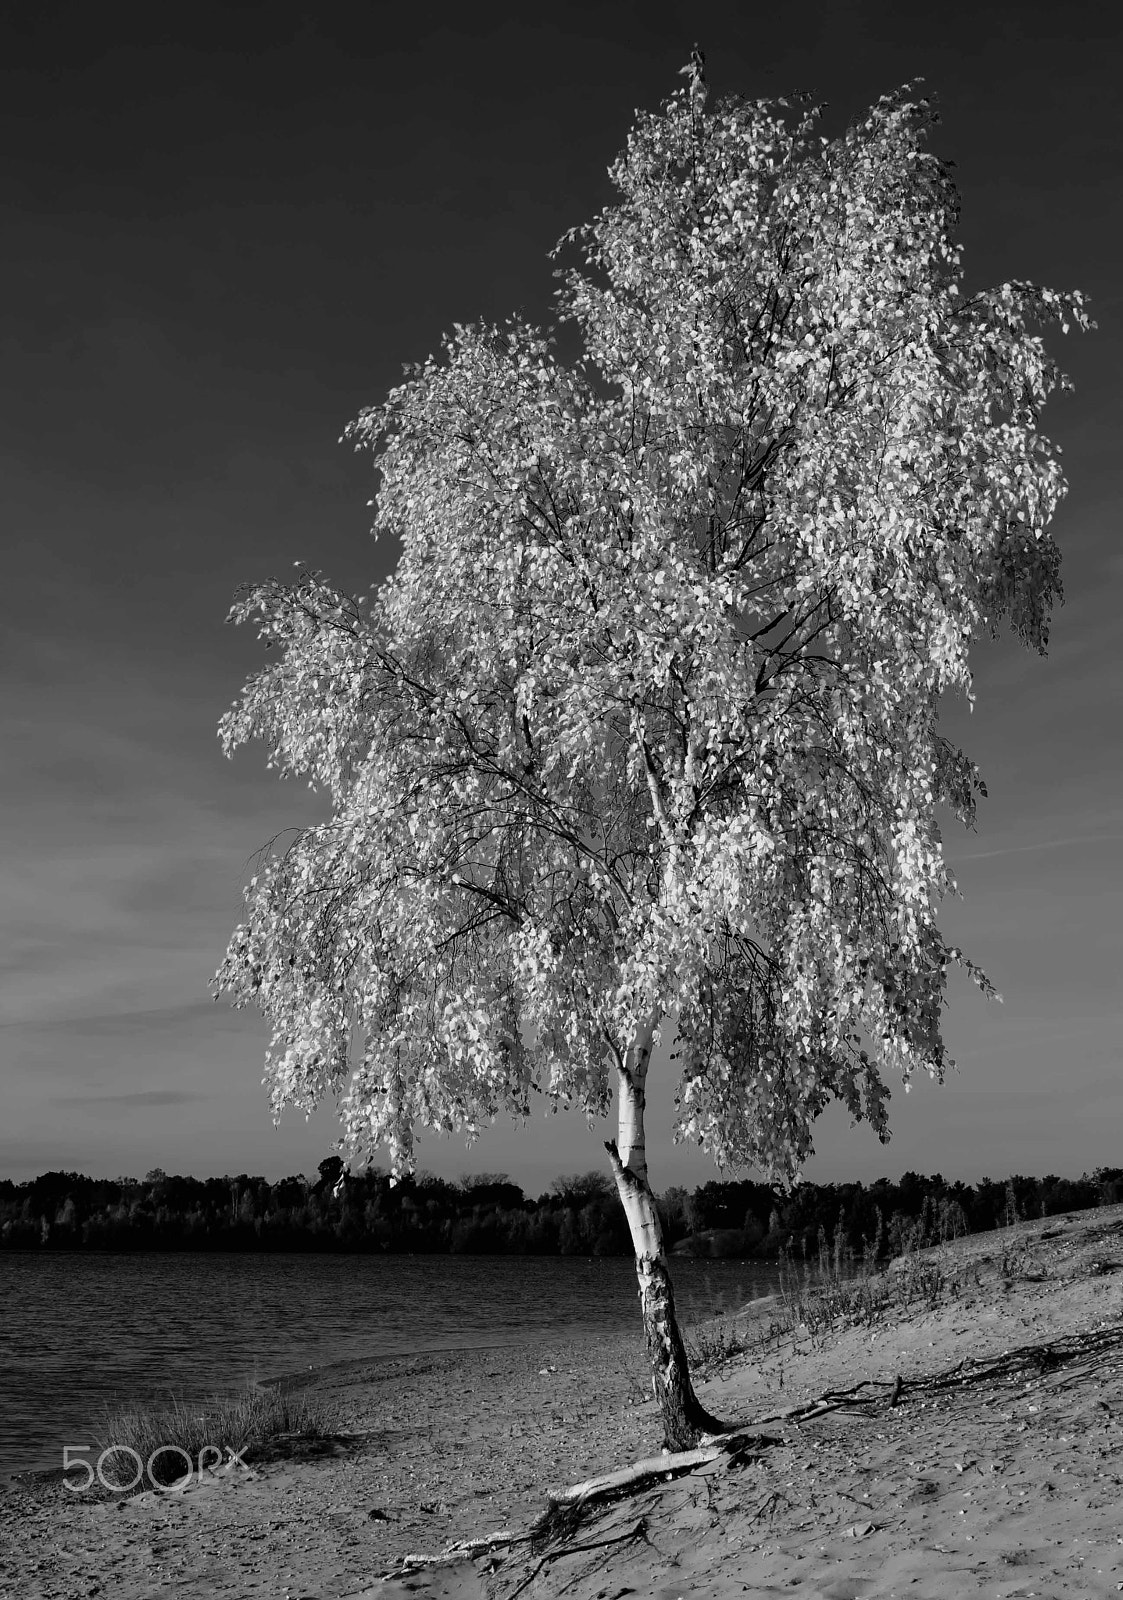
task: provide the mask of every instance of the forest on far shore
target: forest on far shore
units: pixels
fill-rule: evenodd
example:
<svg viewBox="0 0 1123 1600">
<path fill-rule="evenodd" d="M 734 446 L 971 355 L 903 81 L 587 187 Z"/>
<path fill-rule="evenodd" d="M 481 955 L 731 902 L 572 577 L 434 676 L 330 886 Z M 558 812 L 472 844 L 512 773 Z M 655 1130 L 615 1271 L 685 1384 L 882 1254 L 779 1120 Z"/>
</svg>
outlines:
<svg viewBox="0 0 1123 1600">
<path fill-rule="evenodd" d="M 74 1172 L 50 1172 L 20 1184 L 0 1179 L 0 1249 L 290 1251 L 489 1254 L 631 1255 L 627 1224 L 610 1178 L 597 1172 L 555 1179 L 547 1192 L 532 1200 L 504 1174 L 481 1173 L 452 1182 L 424 1173 L 393 1185 L 382 1169 L 346 1176 L 338 1156 L 320 1162 L 317 1179 L 294 1175 L 274 1183 L 247 1174 L 200 1179 L 153 1170 L 143 1178 L 94 1179 Z M 668 1249 L 683 1255 L 771 1258 L 817 1251 L 821 1230 L 839 1247 L 879 1260 L 908 1249 L 1031 1219 L 1123 1201 L 1123 1168 L 1100 1168 L 1077 1179 L 1016 1176 L 968 1184 L 909 1172 L 897 1180 L 827 1184 L 802 1183 L 788 1193 L 751 1180 L 708 1182 L 693 1190 L 670 1188 L 657 1198 Z"/>
</svg>

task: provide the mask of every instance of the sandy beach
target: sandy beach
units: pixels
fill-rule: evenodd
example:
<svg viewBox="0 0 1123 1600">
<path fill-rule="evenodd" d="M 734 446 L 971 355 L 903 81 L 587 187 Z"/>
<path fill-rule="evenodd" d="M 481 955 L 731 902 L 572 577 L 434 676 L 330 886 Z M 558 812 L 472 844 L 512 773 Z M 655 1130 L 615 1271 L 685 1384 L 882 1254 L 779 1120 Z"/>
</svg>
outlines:
<svg viewBox="0 0 1123 1600">
<path fill-rule="evenodd" d="M 698 1383 L 707 1408 L 750 1433 L 692 1471 L 648 1477 L 618 1496 L 586 1505 L 545 1540 L 520 1539 L 435 1565 L 412 1562 L 467 1540 L 526 1533 L 547 1507 L 551 1493 L 659 1453 L 661 1427 L 647 1387 L 640 1329 L 627 1339 L 489 1350 L 329 1369 L 310 1380 L 339 1414 L 338 1436 L 324 1446 L 295 1447 L 171 1494 L 73 1495 L 56 1480 L 14 1482 L 0 1493 L 0 1596 L 14 1600 L 149 1600 L 158 1596 L 373 1600 L 566 1596 L 570 1600 L 798 1595 L 834 1600 L 896 1596 L 919 1600 L 1117 1595 L 1123 1588 L 1123 1208 L 1112 1207 L 962 1240 L 942 1253 L 954 1290 L 940 1301 L 825 1332 L 799 1328 L 761 1354 L 731 1360 Z"/>
</svg>

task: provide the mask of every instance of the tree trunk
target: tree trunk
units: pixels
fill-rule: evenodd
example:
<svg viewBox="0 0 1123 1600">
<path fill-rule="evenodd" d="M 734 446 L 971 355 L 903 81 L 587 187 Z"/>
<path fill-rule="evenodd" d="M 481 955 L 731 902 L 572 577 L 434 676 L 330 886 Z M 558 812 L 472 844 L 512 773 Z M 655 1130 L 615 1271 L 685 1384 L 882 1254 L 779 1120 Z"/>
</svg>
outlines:
<svg viewBox="0 0 1123 1600">
<path fill-rule="evenodd" d="M 653 1391 L 662 1408 L 666 1448 L 675 1451 L 692 1448 L 701 1434 L 723 1432 L 723 1425 L 704 1409 L 693 1392 L 684 1345 L 676 1316 L 673 1289 L 664 1251 L 661 1227 L 647 1173 L 644 1133 L 645 1086 L 654 1030 L 653 1024 L 639 1034 L 619 1071 L 619 1140 L 606 1142 L 620 1199 L 625 1209 L 633 1244 L 646 1343 L 652 1369 Z"/>
</svg>

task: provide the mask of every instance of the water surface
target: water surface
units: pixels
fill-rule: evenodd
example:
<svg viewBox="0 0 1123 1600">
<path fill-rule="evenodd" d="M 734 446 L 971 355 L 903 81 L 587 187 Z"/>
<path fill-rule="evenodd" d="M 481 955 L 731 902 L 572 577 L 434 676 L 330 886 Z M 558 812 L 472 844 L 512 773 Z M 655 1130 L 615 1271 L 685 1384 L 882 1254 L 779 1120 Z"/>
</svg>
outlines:
<svg viewBox="0 0 1123 1600">
<path fill-rule="evenodd" d="M 241 1390 L 255 1382 L 340 1360 L 389 1357 L 429 1350 L 508 1345 L 541 1338 L 578 1337 L 640 1327 L 634 1268 L 625 1258 L 259 1254 L 40 1252 L 0 1252 L 0 1482 L 12 1471 L 61 1466 L 63 1446 L 92 1445 L 104 1408 L 178 1397 L 190 1402 Z M 768 1262 L 675 1260 L 673 1271 L 683 1325 L 737 1309 L 776 1288 L 776 1268 Z"/>
</svg>

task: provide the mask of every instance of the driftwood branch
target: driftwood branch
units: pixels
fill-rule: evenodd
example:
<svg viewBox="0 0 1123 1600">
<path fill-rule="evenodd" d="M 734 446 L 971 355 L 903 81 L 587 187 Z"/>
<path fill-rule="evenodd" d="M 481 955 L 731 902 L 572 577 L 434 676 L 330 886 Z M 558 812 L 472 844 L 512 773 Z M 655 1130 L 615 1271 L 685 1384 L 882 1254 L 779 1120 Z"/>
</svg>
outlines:
<svg viewBox="0 0 1123 1600">
<path fill-rule="evenodd" d="M 532 1532 L 505 1530 L 492 1535 L 459 1541 L 448 1546 L 442 1552 L 430 1554 L 408 1554 L 403 1557 L 400 1566 L 382 1575 L 382 1581 L 407 1577 L 427 1568 L 453 1563 L 461 1560 L 474 1559 L 491 1551 L 529 1541 L 532 1537 Z"/>
<path fill-rule="evenodd" d="M 653 1480 L 664 1479 L 693 1471 L 722 1457 L 735 1455 L 742 1457 L 755 1446 L 760 1452 L 781 1443 L 780 1439 L 756 1433 L 748 1427 L 709 1437 L 706 1443 L 693 1449 L 643 1459 L 629 1466 L 575 1485 L 551 1495 L 551 1502 L 557 1506 L 578 1505 L 635 1489 Z"/>
<path fill-rule="evenodd" d="M 718 1458 L 723 1452 L 721 1445 L 713 1444 L 686 1451 L 666 1454 L 641 1460 L 627 1467 L 585 1481 L 562 1490 L 550 1497 L 554 1504 L 563 1505 L 583 1503 L 625 1490 L 632 1489 L 652 1480 L 691 1470 Z"/>
</svg>

